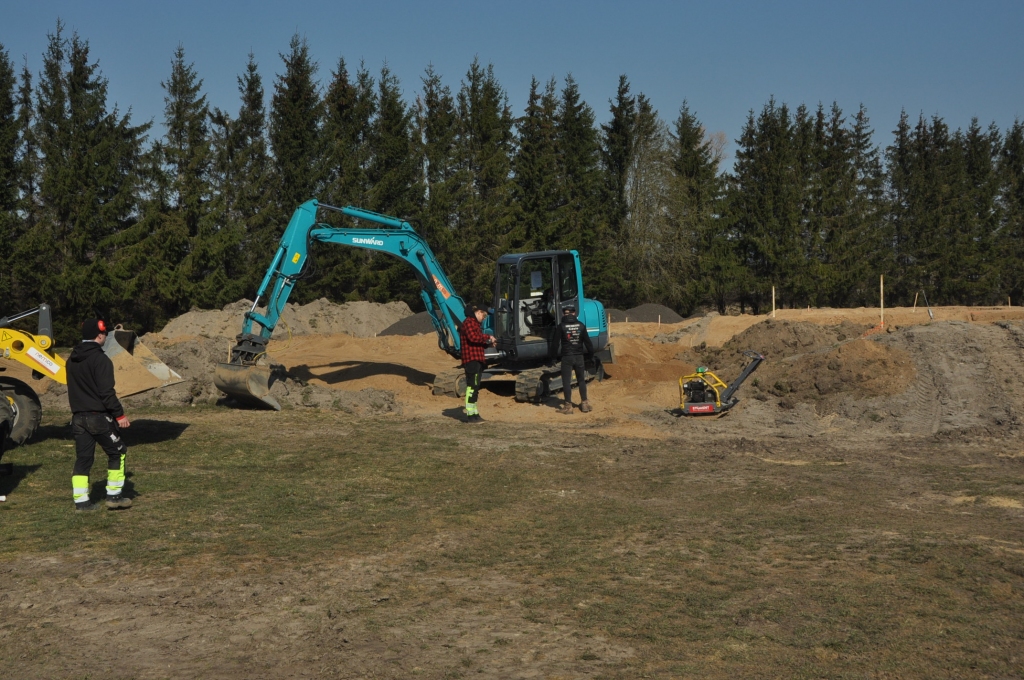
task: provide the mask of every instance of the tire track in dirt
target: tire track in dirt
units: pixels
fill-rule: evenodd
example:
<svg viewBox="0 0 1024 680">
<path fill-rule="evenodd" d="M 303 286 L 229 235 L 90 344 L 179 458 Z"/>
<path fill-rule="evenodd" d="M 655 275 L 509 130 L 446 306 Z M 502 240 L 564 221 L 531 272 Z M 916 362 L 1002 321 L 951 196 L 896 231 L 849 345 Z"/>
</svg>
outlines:
<svg viewBox="0 0 1024 680">
<path fill-rule="evenodd" d="M 988 434 L 999 428 L 1019 422 L 1017 400 L 1010 398 L 1005 389 L 1007 382 L 1020 384 L 1022 348 L 1010 346 L 1016 342 L 1006 330 L 995 326 L 949 321 L 898 331 L 878 340 L 885 344 L 902 347 L 911 355 L 918 369 L 917 378 L 906 393 L 888 400 L 888 409 L 894 418 L 894 431 L 907 434 L 977 433 Z"/>
</svg>

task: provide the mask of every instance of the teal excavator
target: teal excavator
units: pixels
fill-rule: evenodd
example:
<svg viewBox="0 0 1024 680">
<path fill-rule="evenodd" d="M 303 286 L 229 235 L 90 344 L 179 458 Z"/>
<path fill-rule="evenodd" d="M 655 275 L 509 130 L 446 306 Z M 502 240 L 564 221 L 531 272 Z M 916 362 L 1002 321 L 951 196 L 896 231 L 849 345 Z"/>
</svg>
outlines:
<svg viewBox="0 0 1024 680">
<path fill-rule="evenodd" d="M 314 243 L 329 243 L 384 252 L 408 263 L 421 286 L 420 295 L 437 335 L 439 348 L 458 360 L 461 350 L 458 330 L 469 312 L 465 301 L 457 293 L 426 242 L 407 221 L 354 207 L 332 207 L 313 199 L 296 208 L 244 321 L 228 362 L 218 364 L 214 382 L 223 393 L 250 405 L 281 409 L 270 392 L 273 374 L 266 350 L 294 285 L 311 272 L 310 246 Z M 585 298 L 579 255 L 575 250 L 560 250 L 501 255 L 497 263 L 491 312 L 484 323 L 484 332 L 497 337 L 496 347 L 487 349 L 484 380 L 500 377 L 515 377 L 517 401 L 538 401 L 561 388 L 561 373 L 556 363 L 558 348 L 557 324 L 563 307 L 575 307 L 591 338 L 596 353 L 587 361 L 587 379 L 603 377 L 603 364 L 614 362 L 604 307 L 599 301 Z M 465 393 L 464 373 L 456 367 L 435 377 L 433 393 L 460 397 Z M 333 211 L 375 226 L 346 229 L 317 221 L 318 211 Z"/>
</svg>

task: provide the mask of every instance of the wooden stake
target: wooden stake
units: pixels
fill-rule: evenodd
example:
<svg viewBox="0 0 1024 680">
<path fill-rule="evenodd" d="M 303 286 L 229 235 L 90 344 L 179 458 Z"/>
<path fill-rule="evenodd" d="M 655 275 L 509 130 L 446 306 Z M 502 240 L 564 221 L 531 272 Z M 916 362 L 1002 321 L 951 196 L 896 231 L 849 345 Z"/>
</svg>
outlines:
<svg viewBox="0 0 1024 680">
<path fill-rule="evenodd" d="M 916 306 L 918 299 L 919 295 L 918 291 L 916 294 L 915 292 L 915 297 L 913 307 L 913 312 L 916 312 Z"/>
<path fill-rule="evenodd" d="M 772 317 L 775 318 L 776 316 L 776 307 L 775 288 L 776 287 L 772 286 Z"/>
<path fill-rule="evenodd" d="M 880 311 L 881 317 L 880 322 L 880 326 L 884 327 L 884 275 L 880 275 Z"/>
<path fill-rule="evenodd" d="M 658 327 L 660 331 L 661 320 L 661 316 L 659 313 L 658 318 Z"/>
</svg>

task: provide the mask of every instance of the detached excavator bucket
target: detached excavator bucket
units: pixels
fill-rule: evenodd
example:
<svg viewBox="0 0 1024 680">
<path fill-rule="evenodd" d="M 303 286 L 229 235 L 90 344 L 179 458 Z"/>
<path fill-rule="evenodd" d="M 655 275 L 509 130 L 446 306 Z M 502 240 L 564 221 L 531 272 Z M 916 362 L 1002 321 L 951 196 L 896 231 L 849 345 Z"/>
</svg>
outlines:
<svg viewBox="0 0 1024 680">
<path fill-rule="evenodd" d="M 103 349 L 114 365 L 116 392 L 119 397 L 124 397 L 154 389 L 184 382 L 183 378 L 164 363 L 139 340 L 136 333 L 118 327 L 108 334 Z"/>
<path fill-rule="evenodd" d="M 281 405 L 270 393 L 271 370 L 269 366 L 261 365 L 246 365 L 227 363 L 219 363 L 216 368 L 214 380 L 216 386 L 219 390 L 245 404 L 264 408 L 269 407 L 275 410 L 281 410 Z"/>
</svg>

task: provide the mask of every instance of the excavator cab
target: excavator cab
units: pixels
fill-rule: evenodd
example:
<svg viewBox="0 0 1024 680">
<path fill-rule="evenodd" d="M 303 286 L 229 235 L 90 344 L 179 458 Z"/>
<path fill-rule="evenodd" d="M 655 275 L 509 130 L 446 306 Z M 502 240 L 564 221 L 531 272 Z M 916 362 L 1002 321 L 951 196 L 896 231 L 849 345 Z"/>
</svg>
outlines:
<svg viewBox="0 0 1024 680">
<path fill-rule="evenodd" d="M 498 349 L 517 362 L 530 362 L 556 358 L 558 350 L 557 329 L 564 307 L 575 307 L 581 320 L 604 336 L 605 342 L 600 342 L 595 338 L 595 345 L 602 347 L 606 344 L 607 328 L 603 315 L 596 305 L 581 304 L 580 293 L 582 286 L 578 253 L 574 251 L 545 251 L 531 253 L 503 255 L 498 261 L 493 325 Z"/>
</svg>

